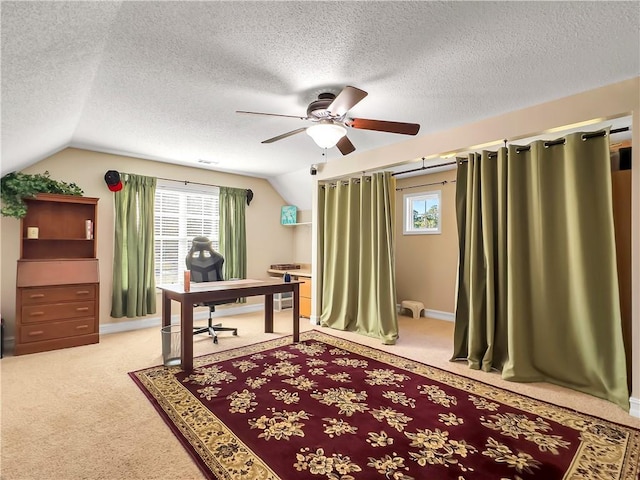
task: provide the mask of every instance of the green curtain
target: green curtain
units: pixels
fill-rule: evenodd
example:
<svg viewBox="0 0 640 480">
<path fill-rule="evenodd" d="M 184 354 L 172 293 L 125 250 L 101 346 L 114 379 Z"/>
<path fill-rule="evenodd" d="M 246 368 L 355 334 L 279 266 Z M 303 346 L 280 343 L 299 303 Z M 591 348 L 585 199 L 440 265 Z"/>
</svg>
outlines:
<svg viewBox="0 0 640 480">
<path fill-rule="evenodd" d="M 144 316 L 156 312 L 156 298 L 154 268 L 154 206 L 156 179 L 151 177 L 121 173 L 123 189 L 114 193 L 115 207 L 115 227 L 112 300 L 111 316 L 115 318 Z"/>
<path fill-rule="evenodd" d="M 394 245 L 395 180 L 388 171 L 332 185 L 320 185 L 318 194 L 320 223 L 320 236 L 322 275 L 321 325 L 341 330 L 352 331 L 381 339 L 384 344 L 394 344 L 398 336 L 398 327 L 396 305 Z"/>
<path fill-rule="evenodd" d="M 612 202 L 608 131 L 604 136 L 584 139 L 581 132 L 566 136 L 562 144 L 534 142 L 526 149 L 512 145 L 492 155 L 487 152 L 469 155 L 468 162 L 458 165 L 457 204 L 460 249 L 459 288 L 457 303 L 453 359 L 465 358 L 472 369 L 501 369 L 503 379 L 524 382 L 547 381 L 610 400 L 628 410 L 629 404 L 619 302 Z"/>
<path fill-rule="evenodd" d="M 459 238 L 459 261 L 458 292 L 454 338 L 454 358 L 466 358 L 471 368 L 487 371 L 503 366 L 507 358 L 506 317 L 506 223 L 505 192 L 507 151 L 503 148 L 498 151 L 495 159 L 490 157 L 490 152 L 469 155 L 468 162 L 458 162 L 456 189 L 456 203 Z"/>
<path fill-rule="evenodd" d="M 245 279 L 247 272 L 246 217 L 245 212 L 247 195 L 245 189 L 226 187 L 220 187 L 219 193 L 220 207 L 220 252 L 223 256 L 225 260 L 224 265 L 224 279 L 230 279 L 234 278 L 239 279 Z M 244 302 L 245 298 L 240 301 Z"/>
</svg>

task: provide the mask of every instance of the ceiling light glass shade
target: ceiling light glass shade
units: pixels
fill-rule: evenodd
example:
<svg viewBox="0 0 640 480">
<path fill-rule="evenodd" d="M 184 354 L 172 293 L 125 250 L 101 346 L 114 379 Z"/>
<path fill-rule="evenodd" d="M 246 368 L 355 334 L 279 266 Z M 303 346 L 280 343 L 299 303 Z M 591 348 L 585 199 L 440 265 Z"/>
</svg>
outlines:
<svg viewBox="0 0 640 480">
<path fill-rule="evenodd" d="M 330 148 L 335 146 L 340 139 L 346 135 L 346 128 L 341 125 L 333 123 L 320 123 L 307 128 L 306 132 L 315 142 L 320 148 Z"/>
</svg>

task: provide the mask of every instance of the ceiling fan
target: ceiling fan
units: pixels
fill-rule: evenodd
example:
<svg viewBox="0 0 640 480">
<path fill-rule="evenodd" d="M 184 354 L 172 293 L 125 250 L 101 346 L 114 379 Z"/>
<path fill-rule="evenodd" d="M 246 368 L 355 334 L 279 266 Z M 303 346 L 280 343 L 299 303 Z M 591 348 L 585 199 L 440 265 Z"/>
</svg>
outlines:
<svg viewBox="0 0 640 480">
<path fill-rule="evenodd" d="M 243 111 L 237 111 L 237 113 L 295 118 L 302 120 L 311 120 L 313 125 L 296 129 L 260 142 L 263 143 L 272 143 L 302 132 L 306 131 L 321 148 L 330 148 L 336 146 L 344 156 L 355 151 L 355 147 L 346 135 L 347 127 L 358 129 L 372 130 L 407 135 L 416 135 L 420 128 L 418 124 L 347 117 L 347 112 L 368 95 L 365 91 L 352 86 L 347 86 L 337 95 L 327 92 L 319 94 L 317 99 L 308 104 L 306 116 L 284 115 L 279 114 Z"/>
</svg>

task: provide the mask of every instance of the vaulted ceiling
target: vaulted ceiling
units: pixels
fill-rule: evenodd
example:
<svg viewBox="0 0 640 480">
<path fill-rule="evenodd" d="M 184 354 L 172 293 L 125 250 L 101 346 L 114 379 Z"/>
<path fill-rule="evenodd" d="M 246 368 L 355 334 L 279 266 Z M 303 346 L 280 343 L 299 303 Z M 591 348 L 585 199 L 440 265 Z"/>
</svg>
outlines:
<svg viewBox="0 0 640 480">
<path fill-rule="evenodd" d="M 189 2 L 177 1 L 13 2 L 1 1 L 2 55 L 2 174 L 21 169 L 68 146 L 268 178 L 274 182 L 292 172 L 305 171 L 320 160 L 339 161 L 342 156 L 336 147 L 323 151 L 305 134 L 294 135 L 267 145 L 261 141 L 311 124 L 296 118 L 237 114 L 236 109 L 305 117 L 307 105 L 323 92 L 337 93 L 348 84 L 366 91 L 369 95 L 351 109 L 350 116 L 421 124 L 420 134 L 440 131 L 640 75 L 640 4 L 636 2 L 405 2 L 233 1 Z M 404 135 L 348 128 L 348 136 L 358 153 L 408 139 Z"/>
</svg>

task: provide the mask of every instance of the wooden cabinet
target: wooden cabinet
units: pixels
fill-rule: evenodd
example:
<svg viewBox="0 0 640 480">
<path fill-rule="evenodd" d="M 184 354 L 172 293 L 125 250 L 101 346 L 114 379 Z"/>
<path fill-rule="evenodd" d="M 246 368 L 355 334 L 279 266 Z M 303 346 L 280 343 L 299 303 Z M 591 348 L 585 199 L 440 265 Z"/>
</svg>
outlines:
<svg viewBox="0 0 640 480">
<path fill-rule="evenodd" d="M 298 278 L 300 281 L 299 293 L 300 297 L 300 315 L 307 318 L 311 318 L 311 278 L 299 277 Z"/>
<path fill-rule="evenodd" d="M 310 276 L 310 267 L 306 266 L 302 269 L 297 269 L 293 268 L 288 270 L 273 267 L 277 267 L 279 265 L 273 265 L 267 272 L 273 276 L 282 276 L 286 273 L 290 274 L 292 278 L 301 282 L 299 288 L 299 313 L 301 317 L 311 318 L 311 314 L 312 282 Z M 277 309 L 283 304 L 274 299 L 274 304 Z M 291 305 L 289 302 L 287 308 Z"/>
<path fill-rule="evenodd" d="M 49 194 L 41 194 L 32 199 L 27 199 L 28 213 L 22 220 L 21 257 L 17 264 L 16 355 L 26 354 L 99 342 L 99 273 L 96 255 L 96 236 L 97 198 Z"/>
</svg>

